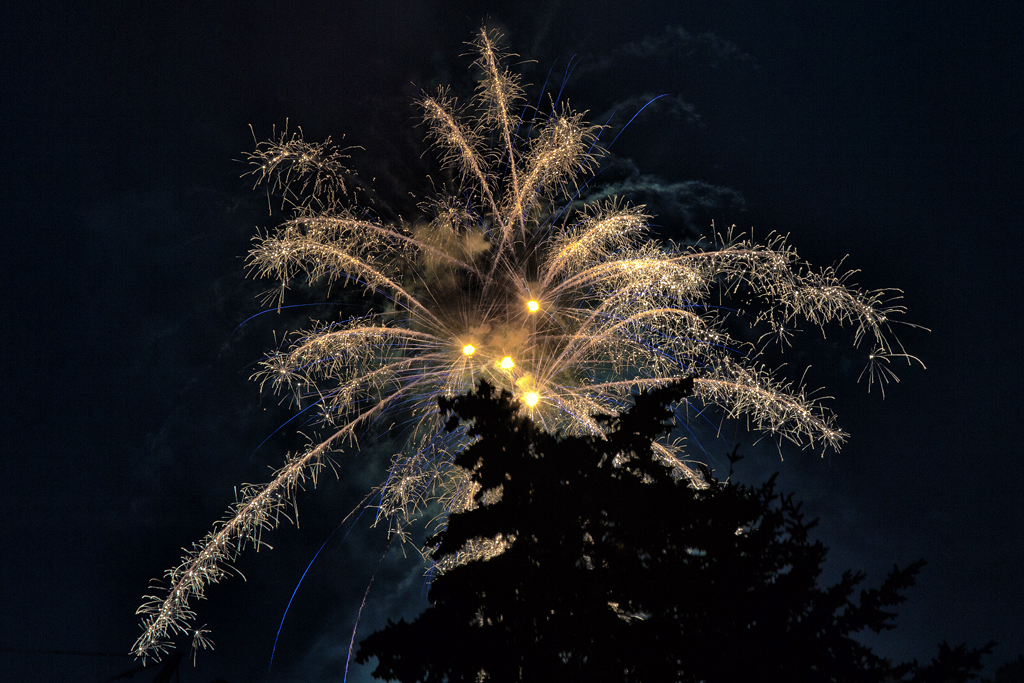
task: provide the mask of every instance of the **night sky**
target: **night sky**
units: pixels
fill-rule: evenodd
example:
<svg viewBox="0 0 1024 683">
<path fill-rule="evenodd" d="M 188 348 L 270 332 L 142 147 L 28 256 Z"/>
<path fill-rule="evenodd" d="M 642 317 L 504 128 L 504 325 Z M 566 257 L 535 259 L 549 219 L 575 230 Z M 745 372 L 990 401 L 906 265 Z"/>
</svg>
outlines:
<svg viewBox="0 0 1024 683">
<path fill-rule="evenodd" d="M 332 136 L 353 148 L 351 163 L 398 215 L 415 215 L 408 191 L 427 192 L 431 164 L 412 102 L 423 89 L 471 87 L 465 43 L 486 22 L 505 33 L 534 96 L 558 90 L 572 59 L 562 99 L 601 123 L 617 108 L 630 115 L 656 95 L 668 94 L 634 121 L 611 150 L 620 170 L 634 165 L 649 187 L 700 180 L 701 194 L 646 195 L 660 236 L 681 238 L 731 225 L 763 237 L 778 230 L 812 263 L 856 268 L 861 286 L 902 288 L 910 322 L 899 338 L 928 368 L 904 367 L 884 398 L 856 383 L 859 369 L 840 349 L 849 337 L 810 333 L 782 358 L 797 375 L 809 363 L 808 385 L 823 387 L 851 440 L 838 455 L 776 449 L 735 427 L 704 445 L 719 456 L 741 444 L 741 477 L 755 482 L 778 470 L 783 490 L 795 491 L 831 552 L 824 579 L 834 581 L 848 567 L 865 570 L 874 586 L 894 564 L 928 561 L 894 631 L 870 642 L 892 658 L 930 660 L 941 640 L 977 646 L 998 640 L 986 672 L 1024 652 L 1024 461 L 1022 457 L 1020 229 L 1024 206 L 1024 4 L 1017 2 L 800 3 L 723 0 L 694 3 L 421 2 L 7 3 L 2 10 L 2 351 L 0 515 L 0 678 L 13 681 L 102 681 L 137 666 L 127 654 L 139 632 L 136 610 L 147 587 L 222 515 L 242 482 L 261 482 L 301 440 L 293 425 L 275 432 L 292 414 L 247 379 L 278 331 L 299 323 L 298 314 L 251 316 L 263 310 L 256 296 L 270 286 L 244 277 L 243 259 L 257 230 L 276 224 L 240 159 L 277 126 L 301 127 L 310 141 Z M 338 526 L 361 495 L 380 480 L 390 452 L 370 445 L 339 457 L 341 475 L 300 496 L 300 529 L 286 524 L 268 538 L 275 550 L 241 555 L 238 577 L 212 588 L 196 608 L 217 646 L 181 668 L 181 681 L 341 681 L 355 617 L 374 572 L 357 637 L 426 606 L 421 565 L 389 544 L 368 513 L 351 529 Z M 284 621 L 271 672 L 267 670 L 282 614 L 301 575 L 323 544 Z M 357 666 L 348 680 L 370 680 Z M 153 680 L 155 669 L 130 680 Z"/>
</svg>

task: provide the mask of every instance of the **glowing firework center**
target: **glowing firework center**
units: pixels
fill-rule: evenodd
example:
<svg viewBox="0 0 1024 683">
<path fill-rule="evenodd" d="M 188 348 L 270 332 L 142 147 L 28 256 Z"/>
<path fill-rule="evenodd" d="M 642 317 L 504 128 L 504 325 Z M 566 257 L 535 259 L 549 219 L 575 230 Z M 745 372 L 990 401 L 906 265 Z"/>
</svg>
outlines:
<svg viewBox="0 0 1024 683">
<path fill-rule="evenodd" d="M 531 316 L 527 326 L 516 326 L 518 334 L 503 333 L 491 334 L 492 327 L 489 323 L 475 327 L 469 337 L 473 340 L 463 344 L 461 353 L 465 358 L 469 371 L 469 376 L 464 384 L 465 389 L 471 388 L 480 377 L 485 377 L 497 386 L 508 388 L 531 409 L 537 406 L 540 401 L 535 375 L 518 366 L 516 358 L 522 358 L 521 352 L 529 346 L 535 352 L 536 334 L 537 327 L 532 315 L 541 311 L 541 304 L 535 299 L 529 299 L 525 304 L 525 308 Z M 514 343 L 516 348 L 514 356 L 505 353 L 487 354 L 492 348 L 507 348 Z M 489 366 L 498 369 L 500 373 L 488 372 Z M 488 360 L 489 355 L 494 355 L 494 360 Z"/>
</svg>

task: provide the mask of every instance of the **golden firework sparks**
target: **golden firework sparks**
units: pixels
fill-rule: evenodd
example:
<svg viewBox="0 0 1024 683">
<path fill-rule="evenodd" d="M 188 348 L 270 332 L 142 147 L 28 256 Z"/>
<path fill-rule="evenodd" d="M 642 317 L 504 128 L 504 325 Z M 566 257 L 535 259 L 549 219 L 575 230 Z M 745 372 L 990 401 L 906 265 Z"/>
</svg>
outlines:
<svg viewBox="0 0 1024 683">
<path fill-rule="evenodd" d="M 616 412 L 633 392 L 694 375 L 694 405 L 718 407 L 725 416 L 746 419 L 752 428 L 799 444 L 838 448 L 846 437 L 827 410 L 804 389 L 781 380 L 759 360 L 761 349 L 731 337 L 711 295 L 741 294 L 759 307 L 748 321 L 783 337 L 795 319 L 852 326 L 854 346 L 869 339 L 872 362 L 885 380 L 891 357 L 910 359 L 890 334 L 892 317 L 903 312 L 896 291 L 863 291 L 847 285 L 848 274 L 809 268 L 782 236 L 760 244 L 726 235 L 710 249 L 674 247 L 651 240 L 644 208 L 615 200 L 577 207 L 578 187 L 597 165 L 599 129 L 565 106 L 523 125 L 524 98 L 518 77 L 506 69 L 496 33 L 481 31 L 474 42 L 481 79 L 473 103 L 463 109 L 444 91 L 420 99 L 431 141 L 457 182 L 424 205 L 429 224 L 387 223 L 349 205 L 342 154 L 329 141 L 315 145 L 287 132 L 259 146 L 251 156 L 256 176 L 288 199 L 294 211 L 274 232 L 258 237 L 247 261 L 251 274 L 277 280 L 279 298 L 296 278 L 333 285 L 357 284 L 387 299 L 390 308 L 338 323 L 315 323 L 264 359 L 256 377 L 262 387 L 317 404 L 326 433 L 289 459 L 266 485 L 245 487 L 226 517 L 167 574 L 167 589 L 142 605 L 143 632 L 134 648 L 139 656 L 155 656 L 167 648 L 169 635 L 189 631 L 190 600 L 226 574 L 225 567 L 247 543 L 263 546 L 262 531 L 275 527 L 307 479 L 313 482 L 334 452 L 383 415 L 403 413 L 415 422 L 408 448 L 397 454 L 383 483 L 375 490 L 381 515 L 398 533 L 432 501 L 445 510 L 460 509 L 469 502 L 466 476 L 448 463 L 462 436 L 445 434 L 436 398 L 466 392 L 481 379 L 512 389 L 544 428 L 572 433 L 600 432 L 595 415 Z M 655 446 L 666 465 L 695 485 L 702 483 L 677 441 Z M 493 553 L 505 546 L 483 543 Z"/>
</svg>

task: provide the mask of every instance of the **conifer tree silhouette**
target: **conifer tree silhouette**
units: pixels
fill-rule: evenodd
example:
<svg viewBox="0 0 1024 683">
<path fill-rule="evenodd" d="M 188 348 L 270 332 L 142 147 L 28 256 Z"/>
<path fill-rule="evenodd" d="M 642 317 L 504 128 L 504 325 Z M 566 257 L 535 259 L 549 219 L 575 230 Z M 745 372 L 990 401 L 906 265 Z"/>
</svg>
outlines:
<svg viewBox="0 0 1024 683">
<path fill-rule="evenodd" d="M 521 412 L 509 393 L 498 394 L 484 382 L 475 393 L 440 402 L 452 429 L 461 420 L 470 421 L 469 435 L 479 439 L 456 458 L 473 479 L 475 507 L 450 517 L 447 528 L 429 541 L 438 560 L 456 565 L 434 581 L 429 596 L 432 606 L 412 623 L 395 622 L 364 640 L 355 661 L 379 660 L 373 676 L 405 683 L 443 681 L 795 681 L 970 680 L 993 644 L 977 650 L 941 645 L 939 657 L 928 666 L 894 665 L 855 638 L 865 630 L 880 632 L 894 628 L 895 611 L 925 562 L 894 569 L 879 587 L 860 590 L 859 599 L 851 599 L 864 573 L 847 571 L 835 586 L 818 586 L 827 548 L 808 537 L 815 523 L 806 521 L 792 496 L 777 494 L 774 477 L 759 488 L 719 482 L 704 473 L 711 486 L 700 491 L 679 482 L 651 448 L 671 415 L 668 405 L 692 392 L 692 378 L 636 397 L 635 405 L 615 418 L 604 418 L 608 435 L 558 437 L 543 431 Z M 486 540 L 506 546 L 503 553 L 486 560 L 454 561 L 460 553 Z"/>
</svg>

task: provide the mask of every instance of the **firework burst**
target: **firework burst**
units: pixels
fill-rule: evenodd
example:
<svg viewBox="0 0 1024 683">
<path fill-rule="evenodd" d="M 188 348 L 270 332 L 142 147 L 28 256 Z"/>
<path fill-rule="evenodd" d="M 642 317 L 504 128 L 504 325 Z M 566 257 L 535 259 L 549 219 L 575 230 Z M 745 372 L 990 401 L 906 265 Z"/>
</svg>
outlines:
<svg viewBox="0 0 1024 683">
<path fill-rule="evenodd" d="M 506 69 L 495 34 L 482 30 L 474 42 L 480 79 L 475 99 L 463 109 L 445 91 L 420 101 L 430 137 L 451 177 L 445 189 L 421 206 L 426 219 L 414 224 L 382 221 L 352 200 L 342 153 L 329 143 L 312 144 L 288 132 L 259 145 L 251 157 L 257 178 L 287 199 L 291 217 L 272 233 L 258 237 L 247 261 L 252 274 L 277 280 L 279 298 L 297 278 L 327 286 L 360 285 L 382 304 L 362 318 L 318 324 L 295 334 L 264 360 L 256 376 L 262 386 L 316 408 L 325 436 L 292 456 L 266 485 L 245 487 L 227 517 L 166 574 L 167 589 L 142 605 L 143 633 L 134 647 L 138 656 L 159 655 L 176 633 L 191 633 L 189 601 L 225 575 L 227 566 L 246 544 L 262 545 L 261 532 L 273 527 L 294 503 L 296 491 L 328 465 L 329 455 L 367 430 L 397 420 L 408 422 L 409 446 L 395 457 L 384 482 L 369 495 L 397 534 L 432 503 L 435 522 L 472 499 L 463 474 L 448 464 L 464 437 L 443 431 L 436 398 L 466 392 L 482 379 L 513 391 L 527 412 L 547 429 L 573 433 L 600 432 L 595 415 L 617 411 L 632 392 L 688 376 L 695 377 L 693 408 L 717 407 L 725 417 L 746 419 L 753 429 L 801 444 L 838 448 L 846 438 L 829 413 L 801 387 L 781 381 L 759 360 L 760 348 L 733 338 L 723 309 L 709 305 L 723 295 L 750 302 L 751 311 L 733 318 L 782 337 L 796 320 L 852 326 L 854 346 L 867 340 L 874 362 L 906 356 L 889 333 L 890 317 L 902 311 L 892 291 L 858 291 L 833 269 L 810 270 L 782 237 L 760 244 L 716 235 L 713 249 L 681 248 L 652 241 L 643 207 L 612 200 L 590 205 L 578 199 L 602 152 L 598 140 L 601 130 L 564 106 L 545 116 L 526 107 L 518 78 Z M 699 487 L 701 480 L 677 442 L 657 445 L 665 464 Z"/>
</svg>

